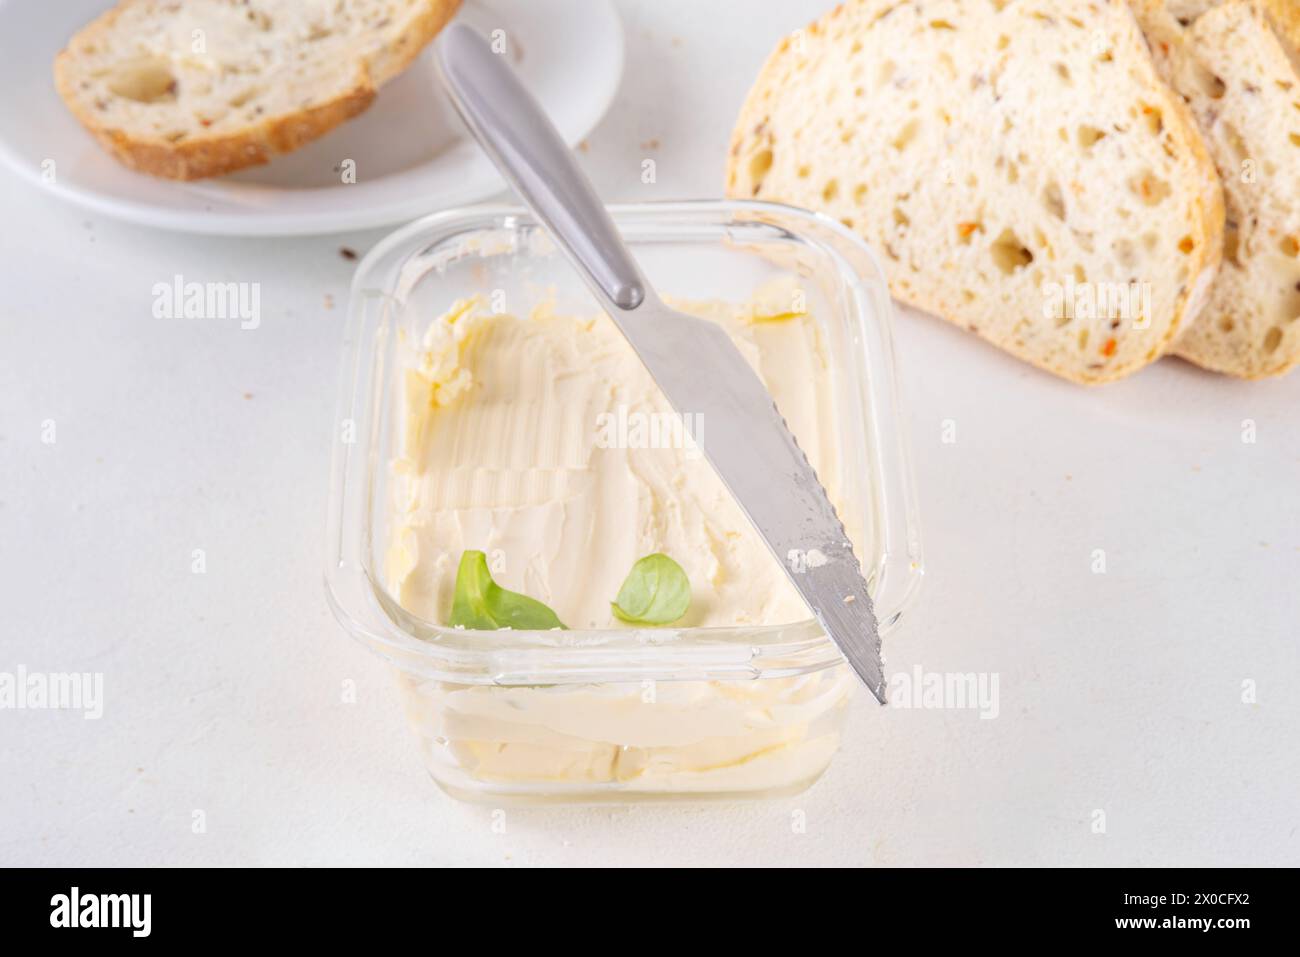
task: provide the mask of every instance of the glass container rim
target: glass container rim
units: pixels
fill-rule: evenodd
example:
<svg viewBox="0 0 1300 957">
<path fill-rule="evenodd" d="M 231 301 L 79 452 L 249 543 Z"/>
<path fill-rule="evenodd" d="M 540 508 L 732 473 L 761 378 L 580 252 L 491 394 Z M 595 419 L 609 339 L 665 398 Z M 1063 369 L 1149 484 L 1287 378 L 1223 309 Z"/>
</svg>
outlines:
<svg viewBox="0 0 1300 957">
<path fill-rule="evenodd" d="M 364 422 L 374 393 L 375 328 L 368 302 L 393 293 L 382 288 L 386 264 L 399 266 L 421 250 L 464 234 L 503 228 L 539 227 L 531 212 L 518 205 L 483 203 L 428 214 L 388 234 L 359 263 L 351 285 L 338 398 L 329 512 L 325 587 L 331 611 L 348 632 L 385 658 L 408 667 L 413 659 L 425 659 L 432 672 L 459 681 L 487 680 L 505 684 L 521 668 L 535 677 L 538 669 L 579 680 L 621 671 L 619 664 L 635 657 L 641 665 L 627 671 L 630 679 L 659 664 L 701 676 L 755 677 L 813 672 L 842 662 L 841 655 L 814 618 L 773 625 L 580 629 L 561 631 L 475 631 L 419 620 L 401 608 L 372 570 L 359 524 L 369 524 L 373 469 L 378 463 L 374 436 L 342 442 L 337 425 Z M 665 228 L 707 218 L 715 225 L 754 226 L 772 218 L 795 219 L 822 240 L 783 226 L 792 238 L 832 256 L 840 280 L 872 306 L 852 317 L 879 347 L 875 355 L 864 341 L 862 348 L 874 374 L 869 384 L 872 446 L 867 452 L 877 474 L 886 471 L 883 459 L 892 458 L 891 492 L 880 490 L 883 528 L 876 551 L 882 576 L 892 557 L 905 559 L 904 586 L 883 614 L 877 609 L 882 636 L 891 632 L 915 600 L 923 570 L 909 443 L 902 425 L 892 339 L 893 309 L 876 253 L 841 223 L 821 214 L 782 204 L 748 200 L 689 200 L 609 205 L 615 223 L 661 221 Z M 537 655 L 565 656 L 564 662 L 537 662 Z M 788 665 L 773 672 L 764 666 L 780 660 Z M 889 427 L 887 437 L 879 433 L 881 415 Z"/>
</svg>

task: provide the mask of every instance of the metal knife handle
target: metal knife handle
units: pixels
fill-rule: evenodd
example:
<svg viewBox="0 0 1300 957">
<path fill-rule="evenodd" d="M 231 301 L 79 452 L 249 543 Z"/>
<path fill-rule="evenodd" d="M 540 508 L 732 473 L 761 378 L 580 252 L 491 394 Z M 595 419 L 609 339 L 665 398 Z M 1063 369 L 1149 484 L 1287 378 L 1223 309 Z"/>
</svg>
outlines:
<svg viewBox="0 0 1300 957">
<path fill-rule="evenodd" d="M 526 203 L 546 225 L 570 259 L 611 306 L 624 311 L 635 310 L 646 298 L 647 284 L 605 208 L 553 125 L 510 67 L 477 32 L 463 24 L 452 24 L 443 31 L 436 44 L 437 68 L 454 105 L 471 132 Z"/>
</svg>

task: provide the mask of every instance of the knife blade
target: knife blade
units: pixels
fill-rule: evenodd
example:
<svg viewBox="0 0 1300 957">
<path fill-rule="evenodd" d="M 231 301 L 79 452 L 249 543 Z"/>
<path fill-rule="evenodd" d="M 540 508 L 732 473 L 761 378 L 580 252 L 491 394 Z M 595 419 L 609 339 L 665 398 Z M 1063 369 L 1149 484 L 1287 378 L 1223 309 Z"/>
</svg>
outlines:
<svg viewBox="0 0 1300 957">
<path fill-rule="evenodd" d="M 553 125 L 504 60 L 471 27 L 456 23 L 445 29 L 435 45 L 439 75 L 466 126 L 575 267 L 628 340 L 677 414 L 704 427 L 693 430 L 700 448 L 817 619 L 877 701 L 885 703 L 881 643 L 871 598 L 851 541 L 826 492 L 762 382 L 724 330 L 715 323 L 669 309 L 651 288 L 602 203 Z"/>
<path fill-rule="evenodd" d="M 884 684 L 879 633 L 870 595 L 849 537 L 826 492 L 767 389 L 725 331 L 714 322 L 670 310 L 650 290 L 641 305 L 632 310 L 615 310 L 611 315 L 675 410 L 689 423 L 698 423 L 696 438 L 705 455 L 810 608 L 867 687 L 883 704 Z"/>
</svg>

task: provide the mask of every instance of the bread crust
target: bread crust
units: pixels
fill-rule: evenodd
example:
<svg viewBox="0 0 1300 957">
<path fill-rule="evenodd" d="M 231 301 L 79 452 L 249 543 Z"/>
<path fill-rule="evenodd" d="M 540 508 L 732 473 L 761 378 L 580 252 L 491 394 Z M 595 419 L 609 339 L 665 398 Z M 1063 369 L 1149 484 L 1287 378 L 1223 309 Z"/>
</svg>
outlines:
<svg viewBox="0 0 1300 957">
<path fill-rule="evenodd" d="M 345 90 L 329 99 L 292 112 L 273 114 L 235 130 L 192 135 L 177 143 L 162 137 L 138 135 L 106 123 L 75 90 L 75 43 L 110 34 L 130 0 L 125 0 L 81 29 L 55 58 L 53 69 L 56 90 L 74 116 L 112 156 L 131 169 L 154 176 L 187 181 L 225 175 L 242 169 L 265 164 L 278 155 L 291 152 L 318 138 L 367 109 L 376 96 L 379 87 L 406 68 L 454 15 L 461 0 L 425 0 L 420 15 L 412 21 L 410 32 L 403 34 L 398 42 L 356 62 L 354 78 Z"/>
<path fill-rule="evenodd" d="M 1294 0 L 1263 0 L 1263 6 L 1275 30 L 1286 44 L 1294 57 L 1300 57 L 1300 5 Z"/>
</svg>

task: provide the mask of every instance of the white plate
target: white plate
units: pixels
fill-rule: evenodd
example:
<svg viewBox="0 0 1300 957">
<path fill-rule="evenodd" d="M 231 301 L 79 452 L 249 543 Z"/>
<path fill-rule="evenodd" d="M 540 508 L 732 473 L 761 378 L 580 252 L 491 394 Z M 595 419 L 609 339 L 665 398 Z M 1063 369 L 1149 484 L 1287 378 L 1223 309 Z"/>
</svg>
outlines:
<svg viewBox="0 0 1300 957">
<path fill-rule="evenodd" d="M 470 202 L 503 190 L 506 185 L 459 124 L 435 77 L 429 49 L 405 72 L 383 88 L 368 111 L 294 153 L 221 179 L 181 183 L 133 173 L 106 154 L 65 108 L 53 87 L 51 63 L 70 35 L 112 3 L 104 0 L 0 0 L 0 35 L 10 38 L 0 59 L 0 160 L 65 198 L 112 217 L 164 228 L 215 234 L 278 235 L 325 233 L 406 221 L 435 210 Z M 617 90 L 623 66 L 622 26 L 610 0 L 538 3 L 534 0 L 466 0 L 458 17 L 487 35 L 502 30 L 513 63 L 570 145 L 577 143 L 602 117 Z M 339 168 L 348 159 L 355 161 L 356 183 L 342 184 Z"/>
</svg>

